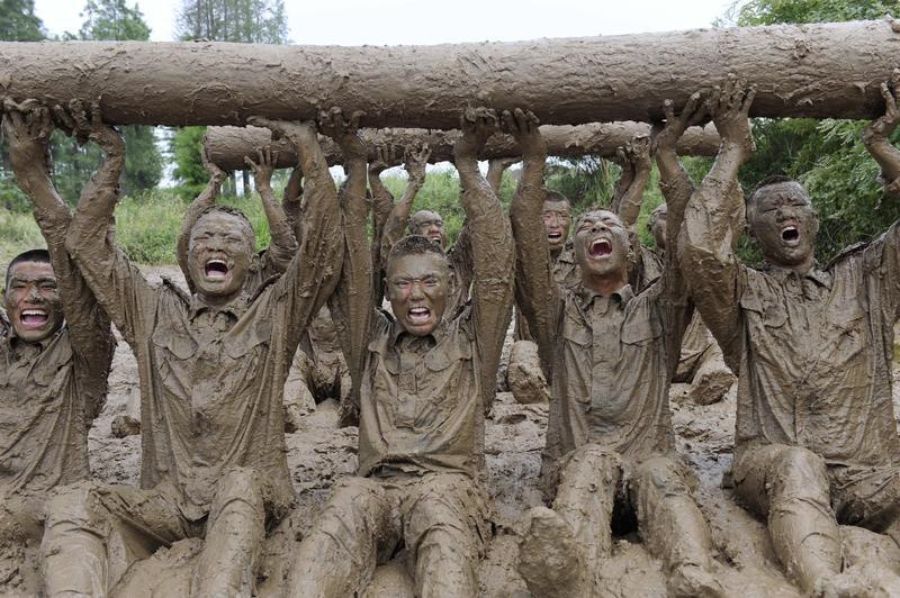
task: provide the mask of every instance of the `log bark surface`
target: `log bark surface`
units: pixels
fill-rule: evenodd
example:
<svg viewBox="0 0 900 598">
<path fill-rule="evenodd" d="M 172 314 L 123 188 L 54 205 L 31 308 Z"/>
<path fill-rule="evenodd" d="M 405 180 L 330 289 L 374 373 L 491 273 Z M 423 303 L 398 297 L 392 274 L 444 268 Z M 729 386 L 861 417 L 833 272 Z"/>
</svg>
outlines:
<svg viewBox="0 0 900 598">
<path fill-rule="evenodd" d="M 596 123 L 575 126 L 565 125 L 545 125 L 540 128 L 548 146 L 548 155 L 563 157 L 578 157 L 589 154 L 611 157 L 615 151 L 637 135 L 650 135 L 650 126 L 644 123 L 622 122 L 604 124 Z M 272 142 L 270 131 L 262 127 L 209 127 L 206 133 L 204 143 L 208 158 L 225 171 L 246 169 L 244 157 L 249 156 L 255 160 L 257 149 L 271 144 L 273 150 L 278 152 L 277 167 L 288 168 L 297 165 L 297 157 L 291 146 L 283 140 Z M 390 145 L 406 148 L 426 142 L 431 150 L 430 163 L 453 160 L 453 145 L 460 134 L 457 130 L 448 131 L 404 128 L 362 129 L 361 135 L 370 151 L 369 160 L 375 160 L 374 148 L 380 145 Z M 714 156 L 718 149 L 720 140 L 712 124 L 705 128 L 693 127 L 687 130 L 679 142 L 677 149 L 683 155 Z M 515 157 L 521 154 L 514 139 L 510 135 L 496 134 L 488 140 L 479 158 L 484 159 Z M 340 149 L 330 138 L 319 137 L 329 165 L 341 164 L 343 160 Z"/>
<path fill-rule="evenodd" d="M 0 92 L 18 100 L 34 98 L 50 103 L 100 98 L 106 120 L 118 124 L 181 125 L 243 125 L 254 114 L 281 119 L 311 119 L 319 109 L 335 106 L 366 112 L 365 126 L 377 128 L 396 126 L 447 129 L 457 127 L 461 107 L 474 104 L 503 109 L 523 107 L 533 110 L 544 124 L 575 124 L 629 120 L 646 121 L 661 117 L 661 101 L 670 97 L 680 107 L 692 92 L 722 81 L 730 72 L 757 85 L 758 94 L 751 114 L 765 117 L 872 118 L 884 110 L 878 87 L 900 64 L 900 25 L 885 20 L 840 23 L 717 29 L 585 38 L 549 39 L 508 43 L 449 44 L 428 46 L 276 46 L 217 43 L 105 42 L 0 43 Z"/>
</svg>

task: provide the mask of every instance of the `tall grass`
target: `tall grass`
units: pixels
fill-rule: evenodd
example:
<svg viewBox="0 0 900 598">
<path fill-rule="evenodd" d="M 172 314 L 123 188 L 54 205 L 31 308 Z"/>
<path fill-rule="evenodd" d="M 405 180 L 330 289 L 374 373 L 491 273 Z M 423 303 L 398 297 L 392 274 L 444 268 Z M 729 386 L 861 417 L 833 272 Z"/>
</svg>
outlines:
<svg viewBox="0 0 900 598">
<path fill-rule="evenodd" d="M 20 253 L 29 249 L 47 247 L 37 225 L 30 212 L 16 212 L 9 210 L 0 210 L 0 267 L 5 272 L 6 266 L 13 257 Z"/>
</svg>

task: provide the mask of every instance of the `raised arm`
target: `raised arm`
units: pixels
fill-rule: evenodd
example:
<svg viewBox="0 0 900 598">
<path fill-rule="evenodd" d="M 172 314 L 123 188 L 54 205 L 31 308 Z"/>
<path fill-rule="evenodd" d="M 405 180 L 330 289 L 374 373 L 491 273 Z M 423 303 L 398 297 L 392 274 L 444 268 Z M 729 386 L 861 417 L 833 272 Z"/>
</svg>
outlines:
<svg viewBox="0 0 900 598">
<path fill-rule="evenodd" d="M 614 200 L 612 211 L 616 212 L 626 227 L 633 228 L 638 219 L 643 199 L 644 191 L 650 178 L 652 168 L 650 154 L 650 138 L 645 135 L 639 135 L 628 141 L 625 147 L 621 148 L 620 159 L 624 164 L 622 178 L 627 178 L 628 182 Z"/>
<path fill-rule="evenodd" d="M 285 137 L 295 147 L 304 177 L 304 207 L 300 247 L 284 273 L 275 284 L 273 295 L 284 299 L 279 306 L 286 328 L 276 331 L 284 338 L 284 347 L 288 353 L 285 358 L 290 359 L 299 343 L 302 333 L 334 290 L 339 277 L 344 245 L 340 241 L 341 217 L 337 194 L 324 154 L 319 144 L 315 126 L 312 122 L 296 123 L 251 117 L 247 123 L 271 129 L 274 139 Z"/>
<path fill-rule="evenodd" d="M 900 195 L 900 151 L 890 142 L 890 138 L 900 122 L 900 108 L 898 108 L 896 96 L 898 81 L 892 85 L 881 83 L 881 92 L 885 102 L 885 114 L 870 124 L 863 132 L 862 139 L 867 149 L 879 165 L 881 169 L 881 179 L 886 191 L 890 194 L 896 196 Z"/>
<path fill-rule="evenodd" d="M 129 344 L 133 346 L 136 339 L 145 335 L 147 319 L 154 317 L 157 291 L 150 286 L 139 271 L 115 243 L 115 230 L 113 214 L 118 197 L 118 183 L 125 152 L 124 143 L 116 130 L 103 123 L 99 105 L 92 108 L 89 138 L 99 145 L 108 156 L 114 156 L 118 164 L 108 169 L 101 169 L 82 193 L 66 237 L 66 247 L 98 301 Z"/>
<path fill-rule="evenodd" d="M 677 142 L 682 136 L 687 128 L 701 123 L 707 116 L 704 102 L 701 93 L 697 92 L 692 95 L 679 115 L 675 115 L 673 102 L 669 99 L 664 101 L 665 127 L 655 123 L 652 131 L 654 156 L 658 167 L 660 178 L 660 188 L 667 202 L 672 201 L 686 203 L 694 191 L 694 184 L 680 162 L 676 150 Z"/>
<path fill-rule="evenodd" d="M 295 238 L 299 244 L 299 238 L 296 236 L 298 224 L 302 216 L 302 179 L 303 175 L 302 170 L 299 166 L 295 166 L 291 173 L 283 193 L 282 203 L 283 209 L 289 225 L 294 232 Z"/>
<path fill-rule="evenodd" d="M 542 216 L 545 193 L 542 177 L 546 154 L 546 144 L 539 131 L 537 120 L 529 115 L 521 115 L 518 110 L 515 114 L 504 113 L 505 128 L 514 135 L 523 151 L 523 172 L 510 207 L 510 218 L 516 253 L 515 295 L 517 308 L 521 310 L 537 343 L 544 368 L 549 373 L 553 358 L 560 305 L 560 290 L 553 277 L 549 246 Z"/>
<path fill-rule="evenodd" d="M 514 252 L 509 221 L 505 216 L 498 198 L 479 171 L 477 157 L 484 144 L 497 127 L 497 117 L 493 111 L 482 108 L 465 110 L 461 120 L 462 135 L 455 144 L 454 154 L 462 188 L 461 201 L 466 215 L 470 238 L 474 276 L 471 296 L 477 344 L 482 362 L 484 393 L 483 398 L 485 411 L 490 409 L 496 385 L 496 375 L 503 343 L 510 318 L 513 298 Z"/>
<path fill-rule="evenodd" d="M 511 166 L 521 160 L 517 157 L 515 158 L 496 158 L 489 161 L 486 179 L 489 185 L 496 195 L 499 197 L 503 173 Z"/>
<path fill-rule="evenodd" d="M 752 153 L 754 146 L 748 118 L 748 112 L 755 93 L 742 83 L 731 80 L 714 92 L 706 103 L 722 141 L 719 153 L 712 168 L 699 187 L 691 196 L 684 213 L 684 220 L 678 242 L 669 247 L 677 247 L 679 263 L 694 301 L 705 322 L 720 344 L 730 366 L 737 371 L 740 355 L 740 310 L 739 306 L 741 266 L 733 250 L 733 223 L 737 214 L 745 208 L 739 194 L 734 193 L 739 169 Z"/>
<path fill-rule="evenodd" d="M 389 254 L 392 247 L 407 234 L 410 213 L 414 201 L 424 182 L 427 162 L 430 155 L 430 149 L 427 145 L 423 144 L 416 147 L 408 148 L 405 155 L 405 169 L 408 175 L 407 185 L 399 201 L 395 203 L 385 223 L 381 239 L 380 255 L 382 259 L 381 268 L 385 266 L 384 262 Z"/>
<path fill-rule="evenodd" d="M 393 145 L 380 145 L 375 147 L 374 151 L 376 159 L 368 165 L 368 180 L 372 196 L 374 223 L 376 232 L 383 230 L 384 225 L 388 218 L 394 206 L 394 197 L 385 186 L 380 177 L 381 173 L 387 169 L 400 164 L 402 159 L 401 147 Z M 376 234 L 375 238 L 380 240 L 380 234 Z"/>
<path fill-rule="evenodd" d="M 208 159 L 205 148 L 200 150 L 205 169 L 211 174 L 207 185 L 201 193 L 193 200 L 184 216 L 176 245 L 176 258 L 190 292 L 194 293 L 194 286 L 188 266 L 188 260 L 190 237 L 190 232 L 200 215 L 205 210 L 215 204 L 220 192 L 221 186 L 226 177 L 226 173 Z"/>
<path fill-rule="evenodd" d="M 273 154 L 270 147 L 257 149 L 257 163 L 245 155 L 245 162 L 253 172 L 256 189 L 260 196 L 269 227 L 270 233 L 270 244 L 263 256 L 260 266 L 262 280 L 281 275 L 287 268 L 297 251 L 298 243 L 293 229 L 290 225 L 282 204 L 276 201 L 271 185 L 271 179 L 277 159 L 277 152 Z"/>
<path fill-rule="evenodd" d="M 4 134 L 9 144 L 10 157 L 18 183 L 32 200 L 34 214 L 47 243 L 74 354 L 81 367 L 85 412 L 92 420 L 103 407 L 106 391 L 106 383 L 115 344 L 108 317 L 96 300 L 65 248 L 65 238 L 71 219 L 69 210 L 53 185 L 49 172 L 48 150 L 49 136 L 53 128 L 49 110 L 32 102 L 18 105 L 6 102 L 3 126 Z M 104 160 L 92 182 L 84 187 L 83 195 L 106 193 L 114 195 L 118 193 L 118 178 L 124 164 L 123 145 L 114 143 L 103 147 L 105 153 Z"/>
</svg>

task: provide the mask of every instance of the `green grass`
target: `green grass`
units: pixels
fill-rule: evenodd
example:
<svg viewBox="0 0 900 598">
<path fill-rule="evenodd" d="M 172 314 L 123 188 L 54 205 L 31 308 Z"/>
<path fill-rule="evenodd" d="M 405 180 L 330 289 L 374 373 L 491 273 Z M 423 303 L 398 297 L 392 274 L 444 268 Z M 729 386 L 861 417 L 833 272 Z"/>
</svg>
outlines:
<svg viewBox="0 0 900 598">
<path fill-rule="evenodd" d="M 16 212 L 8 210 L 0 210 L 0 266 L 4 269 L 11 259 L 18 254 L 29 249 L 41 247 L 47 247 L 37 225 L 30 212 Z"/>
</svg>

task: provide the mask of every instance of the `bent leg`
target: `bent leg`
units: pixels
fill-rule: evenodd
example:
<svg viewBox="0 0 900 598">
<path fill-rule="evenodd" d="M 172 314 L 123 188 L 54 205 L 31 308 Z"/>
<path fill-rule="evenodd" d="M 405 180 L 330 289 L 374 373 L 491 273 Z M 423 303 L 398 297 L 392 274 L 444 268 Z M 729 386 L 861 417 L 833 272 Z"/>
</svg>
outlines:
<svg viewBox="0 0 900 598">
<path fill-rule="evenodd" d="M 310 531 L 297 548 L 289 576 L 286 595 L 298 598 L 331 598 L 341 596 L 352 596 L 361 591 L 371 579 L 376 565 L 379 539 L 388 534 L 390 523 L 390 506 L 379 483 L 366 478 L 348 478 L 340 482 Z"/>
<path fill-rule="evenodd" d="M 576 597 L 590 594 L 594 576 L 611 549 L 611 519 L 616 493 L 621 476 L 621 461 L 619 456 L 594 445 L 585 445 L 567 456 L 560 465 L 560 480 L 552 510 L 541 507 L 530 509 L 526 532 L 520 545 L 517 569 L 535 597 Z"/>
<path fill-rule="evenodd" d="M 718 596 L 724 592 L 712 575 L 712 545 L 709 528 L 693 497 L 693 490 L 689 481 L 689 474 L 682 465 L 667 457 L 656 456 L 644 460 L 636 466 L 633 477 L 629 482 L 629 494 L 636 511 L 640 533 L 651 553 L 663 560 L 669 577 L 669 594 L 676 596 Z"/>
<path fill-rule="evenodd" d="M 194 568 L 192 583 L 192 595 L 200 597 L 211 596 L 251 596 L 255 576 L 255 567 L 265 535 L 265 511 L 258 478 L 252 470 L 240 468 L 230 471 L 220 483 L 208 520 L 204 547 Z"/>
<path fill-rule="evenodd" d="M 765 445 L 739 450 L 734 467 L 735 492 L 743 503 L 759 514 L 768 517 L 768 526 L 775 552 L 791 577 L 795 579 L 806 592 L 813 592 L 818 582 L 833 578 L 841 571 L 842 557 L 839 530 L 835 516 L 830 504 L 829 486 L 824 459 L 806 449 L 784 445 Z"/>
<path fill-rule="evenodd" d="M 49 502 L 42 549 L 46 596 L 105 596 L 132 563 L 151 554 L 159 547 L 193 535 L 194 531 L 182 515 L 175 502 L 163 492 L 120 486 L 105 486 L 84 482 L 61 489 Z"/>
<path fill-rule="evenodd" d="M 412 563 L 414 564 L 416 595 L 422 598 L 441 597 L 472 597 L 478 594 L 477 567 L 484 543 L 485 509 L 484 497 L 474 481 L 462 474 L 431 473 L 424 476 L 416 483 L 406 486 L 408 493 L 401 505 L 404 523 L 404 541 Z M 403 485 L 398 490 L 403 492 Z"/>
</svg>

